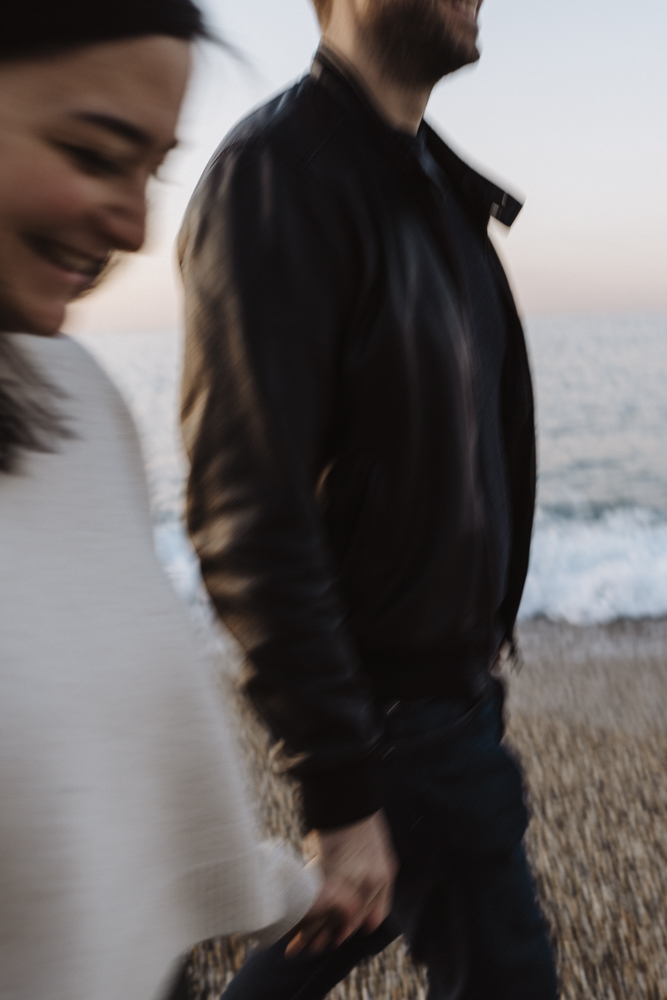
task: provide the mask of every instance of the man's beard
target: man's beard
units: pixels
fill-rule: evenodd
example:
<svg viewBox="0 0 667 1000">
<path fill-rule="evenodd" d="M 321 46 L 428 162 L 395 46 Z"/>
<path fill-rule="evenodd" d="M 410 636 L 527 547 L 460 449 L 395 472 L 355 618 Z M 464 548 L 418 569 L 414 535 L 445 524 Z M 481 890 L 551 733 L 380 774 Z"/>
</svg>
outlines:
<svg viewBox="0 0 667 1000">
<path fill-rule="evenodd" d="M 401 84 L 431 87 L 443 77 L 479 60 L 479 49 L 470 39 L 458 38 L 450 29 L 442 0 L 370 0 L 363 27 L 365 39 L 371 50 L 379 60 L 387 77 Z"/>
</svg>

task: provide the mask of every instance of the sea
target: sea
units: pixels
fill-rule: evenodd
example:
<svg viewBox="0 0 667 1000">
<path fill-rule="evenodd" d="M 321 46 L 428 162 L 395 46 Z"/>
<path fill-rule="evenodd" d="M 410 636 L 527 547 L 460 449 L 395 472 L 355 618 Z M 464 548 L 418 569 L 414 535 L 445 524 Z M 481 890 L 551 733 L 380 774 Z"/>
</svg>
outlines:
<svg viewBox="0 0 667 1000">
<path fill-rule="evenodd" d="M 543 617 L 582 625 L 631 618 L 667 616 L 667 315 L 583 316 L 556 315 L 527 319 L 526 329 L 536 389 L 539 461 L 538 503 L 529 573 L 520 614 L 521 619 Z M 178 433 L 177 406 L 183 337 L 179 331 L 87 334 L 77 338 L 92 352 L 119 387 L 135 418 L 145 457 L 154 522 L 156 551 L 176 589 L 189 605 L 201 604 L 202 590 L 198 566 L 182 524 L 185 464 Z"/>
</svg>

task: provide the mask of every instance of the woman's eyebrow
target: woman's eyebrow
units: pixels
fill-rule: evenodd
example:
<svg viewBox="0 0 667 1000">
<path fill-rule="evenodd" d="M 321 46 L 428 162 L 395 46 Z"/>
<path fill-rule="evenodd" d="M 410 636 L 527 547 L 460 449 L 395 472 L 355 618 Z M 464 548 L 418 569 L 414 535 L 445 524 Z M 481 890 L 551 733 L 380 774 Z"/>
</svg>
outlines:
<svg viewBox="0 0 667 1000">
<path fill-rule="evenodd" d="M 124 119 L 109 114 L 93 112 L 77 112 L 70 116 L 74 119 L 96 125 L 136 145 L 149 149 L 157 146 L 153 137 L 147 132 Z M 178 144 L 175 140 L 164 149 L 165 153 L 172 149 Z"/>
<path fill-rule="evenodd" d="M 150 134 L 137 126 L 125 120 L 109 114 L 93 112 L 78 112 L 71 115 L 74 119 L 96 125 L 137 145 L 148 147 L 155 145 L 154 141 Z"/>
</svg>

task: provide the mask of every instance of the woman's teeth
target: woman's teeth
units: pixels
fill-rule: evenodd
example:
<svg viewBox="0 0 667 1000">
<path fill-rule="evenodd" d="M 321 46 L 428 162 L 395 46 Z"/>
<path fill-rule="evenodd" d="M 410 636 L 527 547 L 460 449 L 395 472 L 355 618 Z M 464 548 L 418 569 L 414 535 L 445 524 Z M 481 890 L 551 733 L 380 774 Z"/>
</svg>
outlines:
<svg viewBox="0 0 667 1000">
<path fill-rule="evenodd" d="M 77 251 L 71 248 L 42 237 L 32 237 L 30 241 L 38 254 L 57 266 L 71 272 L 75 272 L 92 279 L 100 273 L 104 265 L 105 260 Z"/>
</svg>

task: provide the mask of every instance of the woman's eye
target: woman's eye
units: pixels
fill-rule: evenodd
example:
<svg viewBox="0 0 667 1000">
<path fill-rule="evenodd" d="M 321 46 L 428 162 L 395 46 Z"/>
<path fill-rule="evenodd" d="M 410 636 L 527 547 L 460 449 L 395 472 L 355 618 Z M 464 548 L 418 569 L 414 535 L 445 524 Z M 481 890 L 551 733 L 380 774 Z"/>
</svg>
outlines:
<svg viewBox="0 0 667 1000">
<path fill-rule="evenodd" d="M 98 176 L 105 175 L 112 175 L 117 176 L 123 174 L 123 167 L 118 162 L 91 148 L 61 142 L 61 147 L 76 164 L 87 173 Z"/>
</svg>

